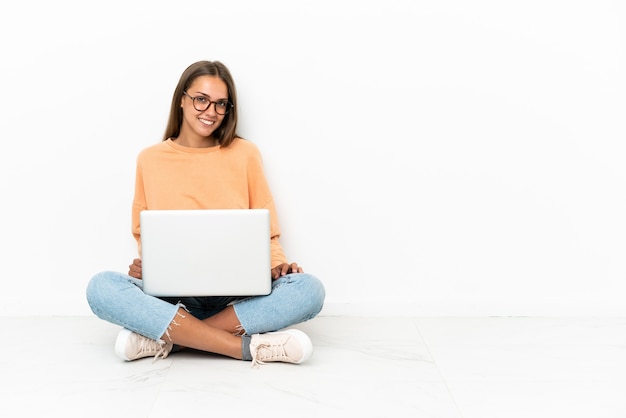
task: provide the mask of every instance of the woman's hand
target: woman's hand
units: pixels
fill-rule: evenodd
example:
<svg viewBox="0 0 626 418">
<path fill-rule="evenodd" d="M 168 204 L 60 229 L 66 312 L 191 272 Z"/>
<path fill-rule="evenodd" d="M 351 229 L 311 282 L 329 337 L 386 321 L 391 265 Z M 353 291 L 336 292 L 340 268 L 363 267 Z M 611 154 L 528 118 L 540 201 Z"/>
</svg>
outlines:
<svg viewBox="0 0 626 418">
<path fill-rule="evenodd" d="M 142 279 L 142 264 L 141 259 L 137 258 L 135 258 L 130 266 L 129 264 L 129 271 L 128 275 L 130 275 L 130 276 L 138 279 Z"/>
<path fill-rule="evenodd" d="M 286 263 L 281 264 L 275 267 L 271 271 L 271 276 L 273 280 L 275 280 L 287 274 L 294 273 L 303 273 L 303 269 L 294 262 L 290 264 Z"/>
</svg>

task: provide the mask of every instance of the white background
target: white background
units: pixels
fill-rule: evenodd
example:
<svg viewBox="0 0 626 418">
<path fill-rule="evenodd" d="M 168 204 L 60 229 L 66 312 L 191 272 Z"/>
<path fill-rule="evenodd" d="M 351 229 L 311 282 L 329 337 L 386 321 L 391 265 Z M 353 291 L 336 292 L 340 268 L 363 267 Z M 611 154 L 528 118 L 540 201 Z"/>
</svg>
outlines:
<svg viewBox="0 0 626 418">
<path fill-rule="evenodd" d="M 425 315 L 625 315 L 626 193 L 625 6 L 619 0 L 455 1 L 258 1 L 96 2 L 31 0 L 0 5 L 1 62 L 0 67 L 0 198 L 0 315 L 90 315 L 83 292 L 90 277 L 101 269 L 125 271 L 137 252 L 129 228 L 136 153 L 162 139 L 172 93 L 182 71 L 196 60 L 220 60 L 230 68 L 237 83 L 241 108 L 240 134 L 260 146 L 279 212 L 287 256 L 324 280 L 327 290 L 325 314 Z"/>
</svg>

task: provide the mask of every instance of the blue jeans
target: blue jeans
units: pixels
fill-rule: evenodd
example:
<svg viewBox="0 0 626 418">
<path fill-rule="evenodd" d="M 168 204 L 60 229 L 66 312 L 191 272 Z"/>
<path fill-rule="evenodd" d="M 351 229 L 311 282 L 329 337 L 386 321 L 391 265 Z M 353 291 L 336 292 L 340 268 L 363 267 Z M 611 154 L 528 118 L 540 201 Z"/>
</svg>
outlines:
<svg viewBox="0 0 626 418">
<path fill-rule="evenodd" d="M 100 318 L 152 339 L 160 340 L 177 314 L 178 309 L 183 306 L 194 316 L 201 320 L 218 313 L 232 303 L 236 314 L 246 335 L 278 330 L 313 318 L 321 311 L 325 296 L 325 290 L 322 284 L 316 277 L 306 273 L 289 274 L 273 281 L 270 295 L 243 298 L 231 297 L 193 297 L 159 298 L 145 294 L 141 287 L 141 281 L 119 272 L 105 271 L 95 275 L 88 284 L 86 293 L 88 302 L 93 312 Z"/>
</svg>

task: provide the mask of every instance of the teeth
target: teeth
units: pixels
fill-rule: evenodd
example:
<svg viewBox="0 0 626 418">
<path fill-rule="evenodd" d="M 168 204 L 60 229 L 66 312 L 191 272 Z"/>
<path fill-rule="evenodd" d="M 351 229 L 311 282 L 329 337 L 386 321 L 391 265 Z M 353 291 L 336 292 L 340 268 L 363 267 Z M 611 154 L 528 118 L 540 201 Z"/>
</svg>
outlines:
<svg viewBox="0 0 626 418">
<path fill-rule="evenodd" d="M 214 124 L 214 121 L 205 120 L 203 119 L 199 119 L 201 123 L 206 124 L 204 125 L 209 125 L 209 126 Z"/>
</svg>

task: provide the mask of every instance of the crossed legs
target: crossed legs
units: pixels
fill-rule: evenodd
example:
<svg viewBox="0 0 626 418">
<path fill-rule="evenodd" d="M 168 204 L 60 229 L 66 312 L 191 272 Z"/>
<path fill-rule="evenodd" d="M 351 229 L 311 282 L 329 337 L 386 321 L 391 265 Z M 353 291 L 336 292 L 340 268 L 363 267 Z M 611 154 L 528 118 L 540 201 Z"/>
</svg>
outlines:
<svg viewBox="0 0 626 418">
<path fill-rule="evenodd" d="M 242 341 L 241 337 L 237 335 L 240 331 L 240 324 L 238 319 L 232 306 L 229 306 L 217 314 L 204 320 L 200 320 L 192 316 L 184 308 L 179 308 L 176 316 L 170 325 L 167 332 L 160 338 L 165 341 L 170 341 L 179 346 L 225 355 L 237 359 L 242 359 Z"/>
</svg>

